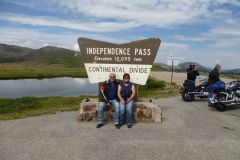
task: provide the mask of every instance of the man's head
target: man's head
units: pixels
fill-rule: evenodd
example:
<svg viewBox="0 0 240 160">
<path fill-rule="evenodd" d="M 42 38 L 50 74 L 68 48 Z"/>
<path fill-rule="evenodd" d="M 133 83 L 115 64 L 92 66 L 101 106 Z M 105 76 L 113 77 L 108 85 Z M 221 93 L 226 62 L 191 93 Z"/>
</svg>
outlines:
<svg viewBox="0 0 240 160">
<path fill-rule="evenodd" d="M 220 64 L 216 64 L 215 67 L 218 72 L 221 68 L 221 65 Z"/>
<path fill-rule="evenodd" d="M 110 73 L 109 76 L 109 80 L 112 82 L 116 80 L 116 74 L 114 73 Z"/>
<path fill-rule="evenodd" d="M 190 64 L 189 67 L 190 69 L 194 69 L 195 67 L 195 65 L 194 64 Z"/>
</svg>

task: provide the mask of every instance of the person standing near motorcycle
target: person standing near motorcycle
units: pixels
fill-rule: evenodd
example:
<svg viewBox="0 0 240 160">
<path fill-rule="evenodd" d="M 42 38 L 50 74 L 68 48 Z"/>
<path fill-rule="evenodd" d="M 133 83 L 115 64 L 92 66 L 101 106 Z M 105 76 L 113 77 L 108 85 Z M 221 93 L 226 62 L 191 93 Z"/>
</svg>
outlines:
<svg viewBox="0 0 240 160">
<path fill-rule="evenodd" d="M 194 85 L 195 87 L 195 81 L 197 76 L 199 76 L 199 72 L 194 64 L 190 64 L 189 67 L 189 69 L 187 69 L 187 80 L 191 81 Z"/>
<path fill-rule="evenodd" d="M 214 69 L 209 73 L 209 78 L 208 83 L 210 88 L 210 92 L 211 98 L 214 98 L 218 91 L 225 88 L 225 84 L 224 82 L 220 80 L 219 74 L 220 68 L 221 70 L 221 66 L 220 64 L 216 64 Z"/>
</svg>

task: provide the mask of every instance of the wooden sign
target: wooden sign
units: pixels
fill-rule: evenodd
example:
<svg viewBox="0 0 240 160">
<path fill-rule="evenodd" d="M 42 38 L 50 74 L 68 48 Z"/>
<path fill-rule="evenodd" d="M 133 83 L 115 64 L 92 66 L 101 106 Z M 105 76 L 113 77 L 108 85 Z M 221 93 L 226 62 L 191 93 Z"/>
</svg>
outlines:
<svg viewBox="0 0 240 160">
<path fill-rule="evenodd" d="M 82 54 L 85 67 L 90 81 L 90 83 L 96 83 L 105 81 L 109 78 L 109 74 L 113 72 L 117 74 L 117 79 L 122 79 L 123 73 L 129 73 L 131 77 L 130 82 L 138 84 L 145 85 L 149 75 L 161 41 L 159 38 L 153 38 L 126 43 L 122 44 L 116 44 L 105 42 L 84 38 L 79 38 L 78 42 L 80 49 L 81 54 Z"/>
</svg>

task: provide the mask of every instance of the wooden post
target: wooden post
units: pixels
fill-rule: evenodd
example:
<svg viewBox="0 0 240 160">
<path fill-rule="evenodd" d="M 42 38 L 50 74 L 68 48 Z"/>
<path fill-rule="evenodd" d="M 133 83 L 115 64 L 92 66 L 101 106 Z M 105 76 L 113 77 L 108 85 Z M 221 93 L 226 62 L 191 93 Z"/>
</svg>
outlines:
<svg viewBox="0 0 240 160">
<path fill-rule="evenodd" d="M 171 79 L 171 83 L 172 85 L 173 75 L 173 66 L 174 60 L 172 58 L 172 68 Z"/>
<path fill-rule="evenodd" d="M 102 95 L 100 90 L 101 84 L 102 83 L 98 83 L 98 99 L 99 103 L 102 98 Z"/>
<path fill-rule="evenodd" d="M 139 85 L 138 84 L 134 84 L 135 88 L 135 101 L 139 100 L 138 99 Z"/>
</svg>

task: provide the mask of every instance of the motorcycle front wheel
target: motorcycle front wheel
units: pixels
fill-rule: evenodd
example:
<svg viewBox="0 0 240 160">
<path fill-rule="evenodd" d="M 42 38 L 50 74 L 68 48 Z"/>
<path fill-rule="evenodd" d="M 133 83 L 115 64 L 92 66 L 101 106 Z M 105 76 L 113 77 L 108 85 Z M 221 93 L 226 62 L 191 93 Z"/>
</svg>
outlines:
<svg viewBox="0 0 240 160">
<path fill-rule="evenodd" d="M 185 93 L 183 91 L 182 95 L 182 99 L 187 102 L 195 100 L 194 99 L 194 95 L 189 95 L 191 94 Z"/>
<path fill-rule="evenodd" d="M 216 105 L 216 109 L 221 112 L 226 111 L 227 107 L 223 104 L 221 103 L 217 103 Z"/>
</svg>

